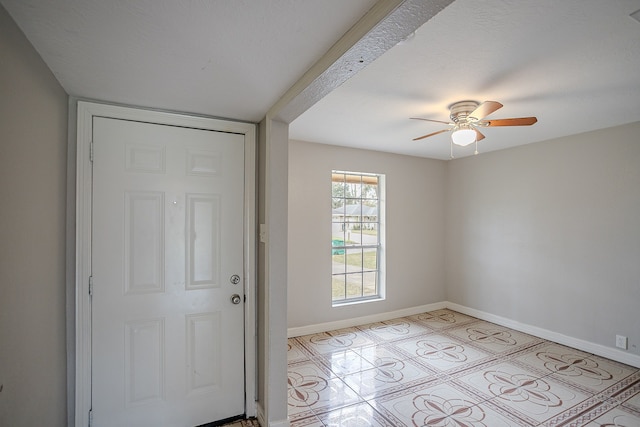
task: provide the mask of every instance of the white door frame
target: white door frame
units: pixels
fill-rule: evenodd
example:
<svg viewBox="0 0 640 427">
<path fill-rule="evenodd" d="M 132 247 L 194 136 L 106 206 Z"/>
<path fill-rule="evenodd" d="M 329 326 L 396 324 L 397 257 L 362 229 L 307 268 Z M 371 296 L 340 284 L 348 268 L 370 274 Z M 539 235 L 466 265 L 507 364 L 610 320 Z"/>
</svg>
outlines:
<svg viewBox="0 0 640 427">
<path fill-rule="evenodd" d="M 76 171 L 76 221 L 75 340 L 75 427 L 88 427 L 91 407 L 91 307 L 89 278 L 92 274 L 91 258 L 92 181 L 91 145 L 94 117 L 105 117 L 159 124 L 227 132 L 244 135 L 245 163 L 244 200 L 244 260 L 245 294 L 246 298 L 244 319 L 245 371 L 245 412 L 247 416 L 256 416 L 256 336 L 256 207 L 255 168 L 256 124 L 218 119 L 89 102 L 78 101 L 77 108 Z"/>
</svg>

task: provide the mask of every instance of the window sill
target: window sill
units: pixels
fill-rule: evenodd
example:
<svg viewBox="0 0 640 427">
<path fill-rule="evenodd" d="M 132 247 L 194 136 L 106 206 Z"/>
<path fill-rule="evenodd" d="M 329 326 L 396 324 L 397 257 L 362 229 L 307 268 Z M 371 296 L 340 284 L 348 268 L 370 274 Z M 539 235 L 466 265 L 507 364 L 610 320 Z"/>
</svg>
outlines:
<svg viewBox="0 0 640 427">
<path fill-rule="evenodd" d="M 371 297 L 359 299 L 355 299 L 343 301 L 333 301 L 332 304 L 332 308 L 335 308 L 345 306 L 360 304 L 382 301 L 386 300 L 384 299 L 386 298 L 379 296 L 375 296 L 377 297 Z"/>
</svg>

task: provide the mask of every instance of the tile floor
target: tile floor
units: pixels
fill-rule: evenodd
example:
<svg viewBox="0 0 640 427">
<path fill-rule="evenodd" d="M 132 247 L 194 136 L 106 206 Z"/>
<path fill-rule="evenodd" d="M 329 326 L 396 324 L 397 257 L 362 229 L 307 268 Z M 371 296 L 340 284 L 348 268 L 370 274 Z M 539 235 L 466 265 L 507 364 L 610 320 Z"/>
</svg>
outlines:
<svg viewBox="0 0 640 427">
<path fill-rule="evenodd" d="M 629 366 L 541 339 L 449 310 L 439 310 L 418 315 L 324 333 L 288 339 L 288 404 L 291 426 L 483 426 L 490 427 L 513 426 L 601 426 L 640 427 L 640 370 Z"/>
</svg>

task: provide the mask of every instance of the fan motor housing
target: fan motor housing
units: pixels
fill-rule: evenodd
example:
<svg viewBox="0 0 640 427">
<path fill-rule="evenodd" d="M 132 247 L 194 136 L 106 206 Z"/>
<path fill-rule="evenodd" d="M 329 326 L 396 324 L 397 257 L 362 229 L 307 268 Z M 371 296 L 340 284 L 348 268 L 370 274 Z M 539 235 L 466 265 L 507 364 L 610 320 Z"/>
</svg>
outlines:
<svg viewBox="0 0 640 427">
<path fill-rule="evenodd" d="M 455 123 L 466 122 L 466 119 L 470 113 L 474 111 L 480 104 L 479 102 L 471 100 L 464 100 L 452 104 L 448 107 L 450 110 L 450 116 L 451 120 Z"/>
</svg>

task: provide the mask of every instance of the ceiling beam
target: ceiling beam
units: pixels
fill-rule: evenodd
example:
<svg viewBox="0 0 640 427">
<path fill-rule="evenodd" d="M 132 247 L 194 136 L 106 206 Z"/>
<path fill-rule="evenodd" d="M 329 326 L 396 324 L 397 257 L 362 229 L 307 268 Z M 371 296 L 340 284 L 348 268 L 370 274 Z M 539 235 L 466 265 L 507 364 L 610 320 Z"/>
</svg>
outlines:
<svg viewBox="0 0 640 427">
<path fill-rule="evenodd" d="M 267 117 L 286 123 L 290 123 L 321 99 L 372 62 L 389 49 L 408 37 L 422 25 L 450 4 L 454 0 L 379 0 L 357 23 L 334 44 L 268 111 Z"/>
</svg>

